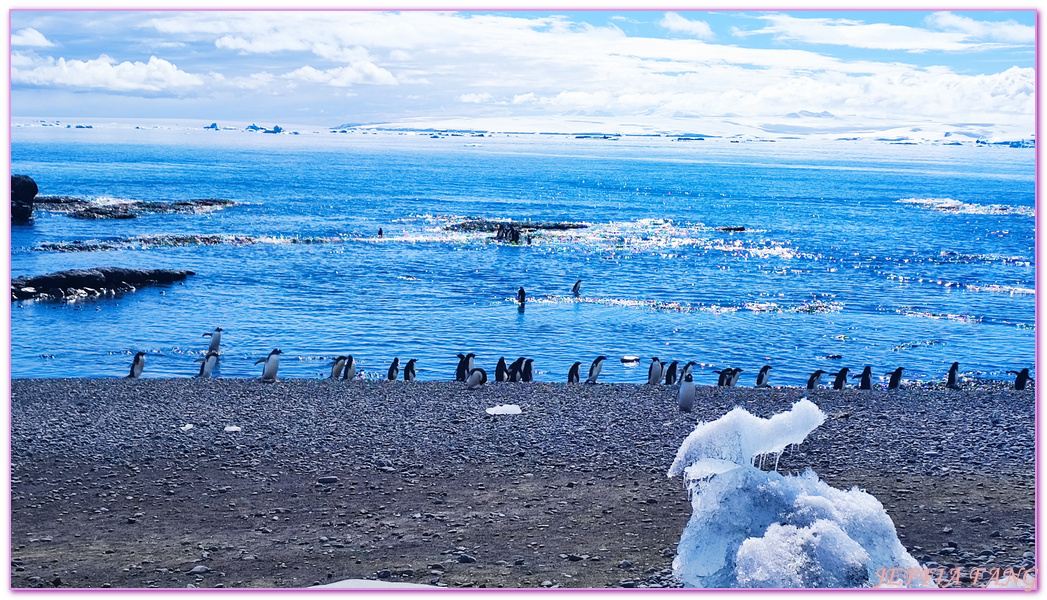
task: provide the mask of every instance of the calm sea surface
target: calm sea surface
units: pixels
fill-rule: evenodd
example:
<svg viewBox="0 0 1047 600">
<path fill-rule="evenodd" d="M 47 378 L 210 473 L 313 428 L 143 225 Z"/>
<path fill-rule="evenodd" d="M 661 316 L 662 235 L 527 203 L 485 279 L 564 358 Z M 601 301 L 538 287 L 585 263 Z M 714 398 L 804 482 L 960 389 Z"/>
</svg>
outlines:
<svg viewBox="0 0 1047 600">
<path fill-rule="evenodd" d="M 11 322 L 12 377 L 116 377 L 126 375 L 134 352 L 148 352 L 144 377 L 187 377 L 196 374 L 212 328 L 224 328 L 219 377 L 257 377 L 262 366 L 253 364 L 275 347 L 283 349 L 282 378 L 326 376 L 332 356 L 352 353 L 369 376 L 383 376 L 393 357 L 418 359 L 418 379 L 453 379 L 458 352 L 473 352 L 492 378 L 497 358 L 533 357 L 537 381 L 564 381 L 572 362 L 610 356 L 600 380 L 643 383 L 649 358 L 698 362 L 697 383 L 715 384 L 714 368 L 743 367 L 740 385 L 751 385 L 761 365 L 773 365 L 771 384 L 802 385 L 812 370 L 871 365 L 877 377 L 902 365 L 907 379 L 939 380 L 955 359 L 966 375 L 1008 379 L 1007 370 L 1033 366 L 1035 355 L 1034 150 L 998 147 L 901 145 L 878 142 L 780 140 L 771 142 L 630 137 L 612 140 L 545 135 L 441 136 L 301 130 L 301 135 L 100 126 L 90 129 L 32 126 L 12 129 L 12 172 L 32 175 L 44 195 L 72 195 L 95 201 L 225 198 L 237 205 L 207 214 L 154 214 L 130 220 L 80 220 L 38 210 L 34 224 L 12 228 L 11 277 L 101 266 L 195 270 L 183 285 L 147 288 L 120 296 L 75 302 L 13 302 Z M 446 229 L 467 217 L 584 223 L 584 229 L 540 232 L 518 247 L 498 242 L 489 234 Z M 143 235 L 222 235 L 225 244 L 144 243 Z M 106 242 L 113 250 L 73 252 L 40 250 L 42 243 Z M 522 313 L 514 301 L 521 285 L 529 298 Z M 638 367 L 620 364 L 623 355 L 643 357 Z M 582 279 L 580 298 L 570 293 L 577 279 Z"/>
</svg>

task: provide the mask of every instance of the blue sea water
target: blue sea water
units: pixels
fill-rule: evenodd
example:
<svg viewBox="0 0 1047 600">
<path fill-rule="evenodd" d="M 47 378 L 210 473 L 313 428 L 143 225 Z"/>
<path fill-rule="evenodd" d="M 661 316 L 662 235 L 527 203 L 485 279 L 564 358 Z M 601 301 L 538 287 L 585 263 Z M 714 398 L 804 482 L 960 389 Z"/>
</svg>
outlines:
<svg viewBox="0 0 1047 600">
<path fill-rule="evenodd" d="M 644 382 L 649 358 L 698 362 L 697 384 L 715 384 L 714 368 L 743 367 L 740 385 L 752 385 L 762 364 L 773 365 L 771 385 L 802 385 L 812 370 L 872 367 L 876 377 L 904 365 L 906 379 L 940 380 L 954 360 L 968 377 L 1009 378 L 1005 371 L 1033 366 L 1035 355 L 1035 153 L 1032 149 L 849 141 L 708 139 L 680 143 L 669 137 L 628 136 L 613 140 L 554 135 L 421 136 L 402 132 L 333 133 L 319 127 L 296 135 L 172 128 L 99 126 L 91 129 L 27 126 L 12 128 L 11 172 L 32 175 L 44 195 L 72 195 L 97 201 L 225 198 L 236 206 L 204 214 L 154 214 L 127 220 L 81 220 L 38 210 L 33 225 L 12 227 L 11 277 L 101 266 L 190 269 L 197 273 L 183 283 L 79 302 L 12 302 L 11 369 L 13 377 L 116 377 L 126 375 L 134 352 L 148 352 L 144 377 L 186 377 L 195 374 L 209 339 L 201 335 L 217 326 L 224 328 L 218 377 L 257 377 L 271 348 L 282 348 L 281 378 L 325 377 L 332 357 L 351 353 L 368 376 L 383 376 L 393 357 L 418 359 L 418 379 L 453 379 L 458 352 L 473 352 L 492 378 L 497 358 L 532 357 L 538 381 L 564 381 L 572 362 L 609 356 L 600 381 Z M 536 233 L 529 244 L 500 244 L 489 234 L 445 229 L 467 217 L 584 223 L 588 228 Z M 165 234 L 224 235 L 230 244 L 179 246 L 142 244 L 138 238 Z M 114 250 L 84 252 L 42 251 L 41 244 L 76 241 L 108 242 Z M 513 299 L 521 285 L 529 298 L 521 312 Z M 636 367 L 619 363 L 626 354 L 643 358 Z M 250 236 L 257 243 L 234 243 L 234 236 Z M 581 278 L 581 297 L 569 290 Z"/>
</svg>

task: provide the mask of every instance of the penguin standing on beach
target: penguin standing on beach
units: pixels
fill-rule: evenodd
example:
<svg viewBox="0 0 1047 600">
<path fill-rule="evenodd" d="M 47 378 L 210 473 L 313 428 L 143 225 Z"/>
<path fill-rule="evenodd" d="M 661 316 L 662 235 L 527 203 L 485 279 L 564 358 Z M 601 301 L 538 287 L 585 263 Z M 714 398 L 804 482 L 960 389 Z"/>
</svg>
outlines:
<svg viewBox="0 0 1047 600">
<path fill-rule="evenodd" d="M 200 370 L 196 377 L 203 378 L 211 378 L 214 367 L 217 363 L 219 355 L 216 351 L 209 351 L 206 355 L 204 359 L 201 360 L 201 365 Z"/>
<path fill-rule="evenodd" d="M 588 384 L 595 384 L 602 370 L 602 366 L 607 357 L 602 355 L 595 358 L 590 367 L 588 376 L 586 382 Z"/>
<path fill-rule="evenodd" d="M 693 361 L 688 361 L 680 371 L 679 376 L 681 382 L 687 375 L 692 373 L 692 369 L 697 363 Z"/>
<path fill-rule="evenodd" d="M 278 348 L 274 348 L 266 358 L 257 360 L 255 364 L 264 363 L 261 380 L 269 382 L 276 380 L 279 363 L 279 356 L 283 352 Z"/>
<path fill-rule="evenodd" d="M 356 364 L 353 355 L 347 355 L 346 360 L 344 365 L 344 369 L 343 380 L 351 380 L 355 379 L 356 373 Z"/>
<path fill-rule="evenodd" d="M 693 381 L 692 373 L 688 373 L 684 375 L 678 391 L 678 405 L 680 410 L 684 412 L 691 412 L 693 407 L 695 396 L 695 385 Z"/>
<path fill-rule="evenodd" d="M 508 366 L 508 381 L 513 382 L 517 382 L 521 381 L 522 375 L 522 370 L 525 359 L 525 357 L 520 357 Z"/>
<path fill-rule="evenodd" d="M 903 367 L 898 367 L 893 372 L 886 374 L 891 376 L 890 377 L 887 387 L 888 390 L 893 390 L 898 388 L 900 384 L 902 375 Z"/>
<path fill-rule="evenodd" d="M 725 368 L 721 370 L 713 370 L 713 374 L 714 373 L 718 374 L 717 386 L 720 387 L 728 385 L 729 380 L 732 373 L 733 369 L 729 368 Z"/>
<path fill-rule="evenodd" d="M 664 370 L 664 377 L 665 385 L 675 385 L 677 378 L 678 361 L 674 361 Z"/>
<path fill-rule="evenodd" d="M 829 376 L 835 377 L 833 385 L 833 390 L 841 390 L 845 389 L 847 379 L 848 369 L 847 367 L 843 367 L 836 373 L 830 373 Z"/>
<path fill-rule="evenodd" d="M 411 358 L 405 366 L 403 373 L 404 377 L 404 381 L 414 381 L 416 377 L 416 359 Z"/>
<path fill-rule="evenodd" d="M 503 382 L 508 381 L 508 368 L 504 356 L 499 359 L 497 364 L 495 373 L 497 382 Z"/>
<path fill-rule="evenodd" d="M 861 374 L 853 376 L 851 377 L 855 379 L 860 378 L 859 389 L 862 390 L 871 390 L 871 366 L 866 365 L 863 370 Z"/>
<path fill-rule="evenodd" d="M 140 377 L 144 369 L 146 353 L 140 351 L 134 355 L 129 374 L 126 378 L 136 379 Z"/>
<path fill-rule="evenodd" d="M 475 390 L 480 388 L 482 384 L 487 383 L 487 376 L 485 371 L 480 368 L 473 369 L 468 375 L 466 382 L 468 390 Z"/>
<path fill-rule="evenodd" d="M 582 281 L 580 279 L 575 282 L 575 283 L 572 288 L 572 293 L 575 297 L 579 297 L 580 295 L 580 286 Z"/>
<path fill-rule="evenodd" d="M 455 381 L 462 382 L 466 381 L 469 372 L 467 368 L 467 362 L 466 355 L 458 352 L 457 356 L 459 360 L 456 371 L 456 377 Z"/>
<path fill-rule="evenodd" d="M 754 386 L 756 388 L 770 388 L 769 379 L 769 371 L 773 368 L 769 365 L 764 365 L 758 373 L 756 383 Z"/>
<path fill-rule="evenodd" d="M 388 370 L 387 375 L 387 379 L 390 381 L 395 381 L 399 374 L 399 358 L 395 356 Z"/>
<path fill-rule="evenodd" d="M 581 361 L 575 361 L 569 370 L 568 374 L 567 383 L 574 383 L 572 384 L 580 383 L 580 369 Z"/>
<path fill-rule="evenodd" d="M 661 381 L 662 371 L 663 367 L 658 357 L 652 357 L 649 367 L 647 384 L 652 385 L 658 385 Z"/>
<path fill-rule="evenodd" d="M 811 390 L 815 390 L 820 384 L 821 379 L 822 375 L 826 373 L 824 370 L 818 369 L 812 373 L 809 377 L 806 387 L 806 389 Z"/>
<path fill-rule="evenodd" d="M 521 381 L 524 382 L 528 382 L 528 383 L 533 381 L 533 359 L 526 359 L 523 364 L 522 371 Z"/>
<path fill-rule="evenodd" d="M 209 345 L 208 352 L 212 352 L 219 353 L 219 350 L 222 328 L 217 326 L 213 331 L 202 334 L 202 337 L 212 337 Z"/>
<path fill-rule="evenodd" d="M 336 380 L 340 377 L 345 366 L 347 358 L 346 356 L 339 356 L 334 359 L 331 372 L 330 379 Z"/>
<path fill-rule="evenodd" d="M 727 386 L 733 387 L 736 386 L 737 382 L 740 377 L 740 374 L 745 370 L 741 368 L 733 368 L 731 374 L 727 383 Z"/>
<path fill-rule="evenodd" d="M 1027 384 L 1030 379 L 1029 370 L 1028 368 L 1024 368 L 1020 371 L 1008 371 L 1009 374 L 1016 374 L 1015 384 L 1015 389 L 1020 391 L 1026 389 Z"/>
<path fill-rule="evenodd" d="M 958 362 L 954 362 L 951 366 L 948 372 L 947 376 L 947 380 L 946 387 L 950 389 L 961 389 L 957 382 L 957 376 L 958 372 L 959 364 Z"/>
</svg>

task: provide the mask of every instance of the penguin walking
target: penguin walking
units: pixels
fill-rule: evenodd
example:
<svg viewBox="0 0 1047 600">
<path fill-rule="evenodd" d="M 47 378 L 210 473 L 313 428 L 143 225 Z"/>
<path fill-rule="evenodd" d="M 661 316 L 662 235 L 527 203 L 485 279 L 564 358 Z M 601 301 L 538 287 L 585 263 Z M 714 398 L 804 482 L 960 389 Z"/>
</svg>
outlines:
<svg viewBox="0 0 1047 600">
<path fill-rule="evenodd" d="M 196 377 L 203 378 L 211 378 L 213 370 L 217 363 L 219 356 L 218 352 L 210 351 L 206 354 L 205 358 L 200 360 L 201 364 L 200 370 Z"/>
<path fill-rule="evenodd" d="M 533 359 L 526 359 L 524 363 L 523 362 L 521 381 L 524 382 L 528 382 L 528 383 L 533 381 Z"/>
<path fill-rule="evenodd" d="M 399 374 L 399 358 L 395 356 L 388 370 L 387 375 L 387 379 L 390 381 L 395 381 Z"/>
<path fill-rule="evenodd" d="M 902 375 L 903 367 L 898 367 L 892 372 L 886 374 L 891 376 L 890 377 L 887 387 L 888 390 L 893 390 L 898 388 L 900 384 Z"/>
<path fill-rule="evenodd" d="M 348 355 L 345 362 L 344 367 L 343 380 L 351 380 L 355 379 L 356 373 L 356 364 L 353 355 Z"/>
<path fill-rule="evenodd" d="M 811 390 L 815 390 L 820 384 L 821 379 L 822 375 L 826 373 L 824 370 L 818 369 L 812 373 L 809 377 L 806 387 L 806 389 Z"/>
<path fill-rule="evenodd" d="M 508 380 L 508 368 L 504 357 L 500 357 L 500 358 L 497 364 L 495 373 L 497 382 L 504 382 Z"/>
<path fill-rule="evenodd" d="M 847 367 L 843 367 L 836 373 L 830 373 L 829 376 L 835 377 L 833 385 L 833 390 L 841 390 L 845 389 L 848 371 L 849 370 Z"/>
<path fill-rule="evenodd" d="M 517 293 L 517 297 L 518 303 L 522 306 L 526 303 L 526 294 L 524 289 L 521 285 Z"/>
<path fill-rule="evenodd" d="M 254 364 L 264 363 L 263 368 L 263 372 L 261 378 L 262 381 L 275 381 L 277 377 L 277 373 L 279 364 L 279 356 L 283 352 L 278 348 L 274 348 L 266 358 L 260 359 Z"/>
<path fill-rule="evenodd" d="M 126 378 L 136 379 L 140 377 L 145 365 L 146 353 L 140 351 L 134 355 L 129 374 Z"/>
<path fill-rule="evenodd" d="M 219 350 L 222 328 L 217 326 L 213 331 L 202 334 L 202 337 L 212 337 L 209 345 L 208 352 L 214 352 L 219 353 Z"/>
<path fill-rule="evenodd" d="M 664 371 L 664 379 L 665 385 L 672 385 L 676 384 L 677 377 L 678 361 L 673 360 L 669 365 Z"/>
<path fill-rule="evenodd" d="M 740 368 L 734 368 L 729 378 L 727 385 L 731 387 L 735 387 L 740 376 L 744 369 Z"/>
<path fill-rule="evenodd" d="M 658 385 L 661 381 L 663 367 L 658 357 L 652 357 L 648 373 L 648 379 L 647 383 L 650 385 Z"/>
<path fill-rule="evenodd" d="M 569 370 L 567 381 L 569 383 L 575 384 L 580 383 L 580 367 L 581 363 L 580 361 L 576 361 Z"/>
<path fill-rule="evenodd" d="M 347 358 L 346 356 L 337 356 L 334 360 L 332 367 L 330 378 L 336 380 L 340 377 L 344 369 Z"/>
<path fill-rule="evenodd" d="M 480 386 L 487 382 L 487 376 L 485 371 L 480 368 L 473 369 L 468 375 L 466 382 L 468 390 L 475 390 L 480 388 Z"/>
<path fill-rule="evenodd" d="M 414 381 L 416 377 L 416 359 L 411 358 L 406 364 L 403 371 L 404 381 Z"/>
<path fill-rule="evenodd" d="M 678 391 L 678 405 L 680 410 L 684 412 L 691 412 L 693 407 L 695 396 L 695 385 L 693 381 L 692 373 L 688 373 L 684 375 Z"/>
<path fill-rule="evenodd" d="M 602 355 L 594 360 L 590 367 L 588 376 L 586 382 L 588 384 L 595 384 L 602 370 L 602 366 L 607 357 Z"/>
<path fill-rule="evenodd" d="M 866 365 L 863 370 L 861 374 L 853 376 L 851 377 L 855 379 L 860 379 L 859 388 L 861 390 L 871 390 L 871 366 Z"/>
<path fill-rule="evenodd" d="M 575 283 L 572 288 L 572 293 L 575 297 L 579 297 L 580 295 L 580 286 L 582 282 L 579 278 Z"/>
<path fill-rule="evenodd" d="M 1024 367 L 1021 371 L 1008 371 L 1009 374 L 1016 374 L 1015 384 L 1015 390 L 1022 390 L 1026 389 L 1027 384 L 1030 380 L 1029 369 Z"/>
<path fill-rule="evenodd" d="M 754 386 L 756 388 L 770 388 L 769 379 L 769 372 L 773 367 L 769 365 L 764 365 L 758 373 L 756 383 Z"/>
<path fill-rule="evenodd" d="M 951 366 L 948 372 L 947 376 L 947 380 L 946 387 L 950 389 L 961 389 L 957 382 L 957 375 L 959 366 L 959 362 L 954 362 Z"/>
</svg>

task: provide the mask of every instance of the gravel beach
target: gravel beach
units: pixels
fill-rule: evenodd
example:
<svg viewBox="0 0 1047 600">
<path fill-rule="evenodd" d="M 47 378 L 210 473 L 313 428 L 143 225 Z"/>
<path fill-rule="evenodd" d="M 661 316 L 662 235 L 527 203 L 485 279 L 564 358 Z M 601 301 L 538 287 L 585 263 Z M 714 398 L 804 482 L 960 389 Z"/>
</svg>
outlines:
<svg viewBox="0 0 1047 600">
<path fill-rule="evenodd" d="M 800 446 L 785 451 L 776 468 L 795 473 L 809 466 L 833 487 L 866 489 L 884 505 L 908 551 L 924 566 L 1025 568 L 1034 565 L 1035 393 L 1003 383 L 966 383 L 966 390 L 946 390 L 940 384 L 889 391 L 724 388 L 698 387 L 695 413 L 681 413 L 676 407 L 676 387 L 622 384 L 491 383 L 469 392 L 462 383 L 300 380 L 185 379 L 16 379 L 11 382 L 12 587 L 113 588 L 257 587 L 294 588 L 358 578 L 460 587 L 676 587 L 670 565 L 691 510 L 683 481 L 665 476 L 680 444 L 698 420 L 714 420 L 736 405 L 767 418 L 807 396 L 829 416 Z M 490 415 L 484 410 L 502 404 L 519 404 L 521 415 Z"/>
</svg>

